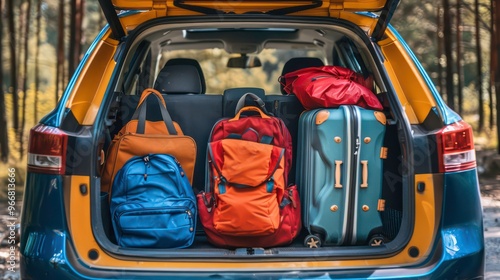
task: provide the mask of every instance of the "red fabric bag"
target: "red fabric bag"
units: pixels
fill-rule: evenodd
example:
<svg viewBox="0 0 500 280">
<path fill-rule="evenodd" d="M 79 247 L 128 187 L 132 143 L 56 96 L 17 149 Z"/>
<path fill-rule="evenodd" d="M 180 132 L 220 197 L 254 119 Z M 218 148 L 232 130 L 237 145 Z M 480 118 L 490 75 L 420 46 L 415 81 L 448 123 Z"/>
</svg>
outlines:
<svg viewBox="0 0 500 280">
<path fill-rule="evenodd" d="M 280 77 L 280 83 L 282 83 L 285 91 L 289 94 L 295 94 L 306 110 L 307 109 L 337 107 L 341 105 L 357 105 L 364 108 L 375 110 L 382 110 L 383 108 L 380 102 L 376 96 L 369 88 L 371 85 L 371 79 L 366 80 L 359 74 L 350 69 L 338 66 L 323 66 L 321 67 L 309 67 L 288 73 Z"/>
</svg>

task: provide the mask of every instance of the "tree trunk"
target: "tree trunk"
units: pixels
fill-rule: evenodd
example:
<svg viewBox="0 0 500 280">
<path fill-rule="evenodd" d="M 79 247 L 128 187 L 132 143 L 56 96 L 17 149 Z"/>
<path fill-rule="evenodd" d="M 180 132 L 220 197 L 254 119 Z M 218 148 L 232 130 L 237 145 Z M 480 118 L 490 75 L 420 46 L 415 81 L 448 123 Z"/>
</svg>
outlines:
<svg viewBox="0 0 500 280">
<path fill-rule="evenodd" d="M 483 105 L 484 101 L 483 96 L 482 73 L 482 56 L 481 52 L 480 33 L 479 18 L 480 20 L 479 9 L 479 0 L 475 0 L 475 37 L 476 47 L 477 69 L 477 78 L 476 85 L 477 83 L 478 101 L 478 112 L 479 116 L 478 127 L 478 131 L 482 131 L 484 127 L 484 109 Z"/>
<path fill-rule="evenodd" d="M 77 34 L 78 42 L 78 55 L 76 61 L 75 69 L 79 64 L 82 57 L 82 43 L 84 39 L 83 21 L 85 16 L 85 0 L 79 0 L 80 2 L 80 9 L 79 7 L 80 15 L 79 19 L 77 22 L 77 28 L 78 36 Z"/>
<path fill-rule="evenodd" d="M 70 77 L 72 75 L 75 68 L 75 64 L 76 48 L 77 43 L 76 40 L 76 23 L 78 15 L 78 11 L 77 7 L 79 6 L 79 0 L 69 0 L 70 2 L 70 26 L 69 28 L 70 34 L 68 52 L 68 72 Z"/>
<path fill-rule="evenodd" d="M 17 55 L 16 50 L 16 36 L 14 20 L 14 5 L 13 0 L 7 0 L 6 4 L 8 24 L 9 40 L 10 66 L 10 75 L 12 94 L 12 102 L 13 106 L 12 117 L 12 125 L 17 137 L 19 129 L 19 113 L 18 115 L 19 107 L 17 77 L 17 68 L 16 59 Z"/>
<path fill-rule="evenodd" d="M 6 114 L 5 97 L 4 99 L 5 93 L 3 77 L 3 63 L 0 67 L 0 160 L 5 163 L 7 162 L 9 154 L 8 144 L 8 140 Z M 0 0 L 0 38 L 3 38 L 3 20 L 4 16 L 3 9 L 3 0 Z M 3 44 L 0 44 L 0 60 L 4 61 L 3 60 Z"/>
<path fill-rule="evenodd" d="M 64 75 L 63 77 L 64 69 L 64 59 L 65 55 L 64 50 L 64 11 L 65 6 L 64 0 L 59 0 L 59 13 L 58 26 L 57 59 L 56 78 L 55 101 L 57 103 L 59 99 L 60 86 L 64 83 Z"/>
<path fill-rule="evenodd" d="M 17 71 L 18 71 L 17 75 L 19 76 L 20 75 L 22 62 L 21 61 L 22 52 L 21 52 L 23 44 L 22 43 L 23 38 L 22 35 L 23 32 L 20 30 L 24 30 L 25 22 L 24 24 L 25 19 L 23 5 L 23 1 L 18 1 L 14 1 L 19 3 L 18 10 L 18 20 L 16 25 L 15 23 L 16 37 L 16 50 L 18 51 L 16 59 Z M 17 80 L 18 84 L 18 89 L 21 90 L 22 85 L 21 80 Z"/>
<path fill-rule="evenodd" d="M 457 86 L 458 108 L 458 113 L 461 114 L 463 113 L 463 82 L 462 59 L 462 40 L 461 11 L 461 0 L 457 0 L 456 5 L 456 49 L 457 59 L 456 63 L 458 80 L 457 78 Z"/>
<path fill-rule="evenodd" d="M 72 76 L 80 60 L 81 49 L 82 33 L 83 16 L 84 4 L 84 0 L 70 0 L 71 4 L 70 7 L 71 11 L 70 24 L 69 54 L 69 61 L 68 72 L 69 76 Z"/>
<path fill-rule="evenodd" d="M 22 89 L 23 93 L 22 114 L 20 132 L 19 136 L 20 142 L 19 149 L 21 159 L 24 155 L 24 131 L 26 123 L 26 105 L 28 90 L 28 82 L 27 84 L 28 76 L 28 61 L 29 47 L 28 49 L 29 43 L 30 24 L 31 4 L 31 0 L 27 0 L 26 13 L 25 19 L 24 42 L 24 55 L 23 62 Z"/>
<path fill-rule="evenodd" d="M 446 61 L 446 87 L 447 103 L 449 107 L 453 110 L 455 109 L 455 105 L 454 100 L 455 99 L 453 77 L 453 68 L 452 45 L 452 37 L 450 7 L 449 0 L 443 0 L 443 11 L 444 9 L 443 18 L 443 24 L 444 42 Z"/>
<path fill-rule="evenodd" d="M 494 126 L 494 121 L 495 115 L 494 106 L 493 93 L 495 85 L 495 72 L 498 71 L 497 61 L 498 51 L 495 47 L 497 38 L 495 32 L 495 0 L 491 0 L 490 5 L 491 22 L 490 23 L 491 36 L 490 43 L 490 81 L 488 89 L 489 101 L 489 111 L 490 109 L 489 126 L 492 130 Z M 496 114 L 499 113 L 497 109 Z M 498 101 L 498 97 L 496 100 Z"/>
<path fill-rule="evenodd" d="M 438 54 L 437 52 L 438 64 L 438 84 L 439 90 L 442 96 L 444 95 L 445 91 L 443 84 L 443 71 L 442 62 L 443 48 L 443 44 L 442 13 L 442 9 L 441 5 L 438 5 L 437 12 L 437 44 L 438 44 L 437 48 Z"/>
<path fill-rule="evenodd" d="M 496 118 L 497 136 L 498 150 L 498 154 L 500 154 L 500 97 L 500 55 L 497 53 L 500 48 L 500 5 L 496 2 L 494 11 L 495 15 L 495 36 L 496 40 L 495 41 L 496 45 L 495 47 L 496 54 L 496 59 L 495 80 L 495 84 L 496 106 L 496 113 L 497 111 Z"/>
<path fill-rule="evenodd" d="M 40 82 L 39 71 L 39 57 L 40 47 L 41 35 L 40 37 L 41 29 L 41 19 L 42 15 L 41 12 L 42 0 L 37 0 L 36 23 L 36 39 L 35 60 L 35 64 L 34 68 L 35 74 L 35 86 L 34 93 L 35 91 L 34 98 L 34 119 L 36 123 L 38 120 L 38 98 Z"/>
</svg>

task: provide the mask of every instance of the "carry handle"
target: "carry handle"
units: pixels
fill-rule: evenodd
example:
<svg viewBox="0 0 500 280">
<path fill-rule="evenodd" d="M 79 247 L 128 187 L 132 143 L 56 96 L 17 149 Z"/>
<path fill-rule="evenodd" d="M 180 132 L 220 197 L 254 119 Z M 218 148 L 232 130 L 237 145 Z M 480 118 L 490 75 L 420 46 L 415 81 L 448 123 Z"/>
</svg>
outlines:
<svg viewBox="0 0 500 280">
<path fill-rule="evenodd" d="M 264 113 L 268 115 L 272 115 L 266 110 L 264 101 L 255 94 L 250 92 L 249 92 L 247 93 L 246 93 L 238 100 L 235 111 L 235 115 L 245 106 L 245 102 L 247 97 L 250 96 L 253 100 Z"/>
<path fill-rule="evenodd" d="M 166 103 L 161 94 L 157 90 L 150 88 L 146 88 L 143 92 L 140 99 L 139 104 L 137 108 L 132 117 L 132 120 L 137 119 L 138 121 L 136 133 L 140 134 L 144 134 L 145 130 L 146 120 L 147 106 L 147 102 L 144 102 L 148 96 L 149 97 L 152 93 L 156 97 L 157 103 L 160 108 L 160 112 L 163 120 L 166 126 L 167 130 L 170 135 L 177 135 L 177 131 L 176 131 L 175 127 L 166 107 Z"/>
<path fill-rule="evenodd" d="M 367 160 L 363 160 L 361 161 L 362 169 L 362 183 L 360 187 L 363 188 L 367 188 L 368 186 L 368 182 L 367 184 L 368 178 L 368 162 Z"/>
<path fill-rule="evenodd" d="M 334 187 L 337 188 L 342 188 L 341 181 L 341 168 L 340 168 L 342 163 L 344 163 L 340 160 L 335 160 L 335 183 Z"/>
<path fill-rule="evenodd" d="M 138 108 L 146 99 L 149 95 L 154 94 L 162 104 L 165 108 L 166 107 L 166 103 L 163 97 L 160 92 L 152 88 L 146 88 L 142 93 L 138 104 L 137 107 Z"/>
<path fill-rule="evenodd" d="M 270 116 L 269 116 L 263 112 L 260 108 L 253 106 L 248 106 L 244 107 L 240 110 L 238 112 L 235 117 L 229 120 L 230 122 L 233 121 L 239 120 L 240 118 L 241 113 L 251 111 L 257 112 L 260 114 L 261 118 L 266 119 L 270 118 Z"/>
</svg>

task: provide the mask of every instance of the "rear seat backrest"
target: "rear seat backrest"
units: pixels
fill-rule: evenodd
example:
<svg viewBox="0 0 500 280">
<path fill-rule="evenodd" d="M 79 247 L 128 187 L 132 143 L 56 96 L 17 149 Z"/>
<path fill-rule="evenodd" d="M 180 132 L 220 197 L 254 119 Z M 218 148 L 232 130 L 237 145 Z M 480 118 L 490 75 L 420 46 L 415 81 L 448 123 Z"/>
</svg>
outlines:
<svg viewBox="0 0 500 280">
<path fill-rule="evenodd" d="M 253 93 L 259 97 L 263 100 L 265 100 L 265 93 L 264 89 L 260 88 L 248 87 L 243 87 L 239 88 L 234 88 L 226 89 L 223 94 L 222 104 L 223 108 L 223 117 L 227 117 L 231 118 L 235 116 L 235 112 L 236 106 L 240 98 L 246 93 Z M 248 100 L 245 104 L 247 105 L 251 105 L 255 106 L 254 101 L 253 103 L 249 97 Z"/>
<path fill-rule="evenodd" d="M 169 60 L 161 70 L 156 79 L 154 88 L 165 94 L 204 94 L 206 90 L 205 79 L 201 68 L 198 62 L 193 59 L 177 58 Z"/>
<path fill-rule="evenodd" d="M 282 76 L 288 73 L 301 69 L 309 67 L 317 67 L 324 66 L 324 64 L 322 60 L 318 58 L 312 57 L 294 57 L 296 58 L 292 58 L 285 63 L 282 70 L 281 76 Z M 283 80 L 280 84 L 280 89 L 282 94 L 286 95 L 287 94 L 284 90 L 284 86 L 283 88 L 284 81 Z"/>
</svg>

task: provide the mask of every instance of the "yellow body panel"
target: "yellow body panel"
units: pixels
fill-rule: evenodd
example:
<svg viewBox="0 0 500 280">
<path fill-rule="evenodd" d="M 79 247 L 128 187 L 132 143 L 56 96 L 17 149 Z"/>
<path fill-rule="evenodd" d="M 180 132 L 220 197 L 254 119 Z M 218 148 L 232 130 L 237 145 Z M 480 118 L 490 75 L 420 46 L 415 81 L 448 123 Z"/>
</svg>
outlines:
<svg viewBox="0 0 500 280">
<path fill-rule="evenodd" d="M 66 104 L 66 108 L 70 108 L 78 123 L 85 125 L 93 125 L 96 115 L 109 82 L 116 63 L 113 59 L 118 43 L 118 41 L 107 38 L 97 44 L 88 61 L 84 66 L 73 87 L 73 91 L 70 96 Z"/>
<path fill-rule="evenodd" d="M 90 195 L 80 193 L 80 185 L 85 184 L 89 186 L 89 178 L 84 176 L 74 176 L 70 177 L 71 184 L 64 184 L 70 189 L 65 189 L 65 193 L 71 202 L 66 208 L 71 235 L 74 239 L 72 243 L 80 259 L 90 267 L 95 267 L 125 270 L 153 270 L 158 269 L 174 271 L 214 271 L 227 270 L 238 271 L 295 270 L 328 269 L 336 268 L 347 269 L 351 267 L 362 268 L 376 268 L 415 265 L 428 258 L 439 221 L 433 208 L 436 199 L 432 174 L 416 175 L 416 182 L 425 182 L 427 191 L 415 194 L 415 229 L 419 229 L 423 232 L 415 232 L 406 247 L 396 255 L 386 258 L 355 260 L 335 260 L 317 261 L 313 258 L 300 261 L 263 261 L 241 260 L 243 261 L 211 260 L 170 261 L 166 259 L 135 261 L 114 258 L 101 249 L 94 237 L 91 225 Z M 419 249 L 420 253 L 418 257 L 412 258 L 408 253 L 408 248 L 415 247 Z M 95 261 L 89 258 L 87 253 L 91 250 L 98 250 L 99 256 Z"/>
<path fill-rule="evenodd" d="M 355 13 L 342 11 L 338 12 L 331 10 L 330 13 L 330 17 L 343 19 L 354 23 L 358 26 L 365 32 L 369 35 L 371 35 L 376 25 L 377 21 L 377 19 L 358 14 Z"/>
<path fill-rule="evenodd" d="M 273 10 L 298 6 L 311 5 L 312 1 L 302 1 L 298 0 L 292 1 L 269 1 L 255 0 L 229 1 L 221 2 L 208 0 L 193 0 L 191 1 L 183 1 L 183 4 L 209 8 L 228 13 L 233 13 L 240 14 L 248 12 L 266 12 Z M 379 11 L 384 7 L 386 0 L 331 0 L 329 1 L 322 1 L 322 6 L 306 11 L 302 11 L 296 14 L 306 15 L 327 16 L 329 10 L 360 11 Z M 185 15 L 194 15 L 199 13 L 174 6 L 174 0 L 153 1 L 155 0 L 111 0 L 117 10 L 155 10 L 162 9 L 167 10 L 168 15 L 174 15 L 178 16 Z"/>
<path fill-rule="evenodd" d="M 389 30 L 385 33 L 389 37 L 377 43 L 380 45 L 383 54 L 387 59 L 384 60 L 384 65 L 388 73 L 402 105 L 411 124 L 415 124 L 422 123 L 428 115 L 432 107 L 436 106 L 435 101 L 428 87 L 411 58 L 407 53 L 401 44 Z"/>
</svg>

